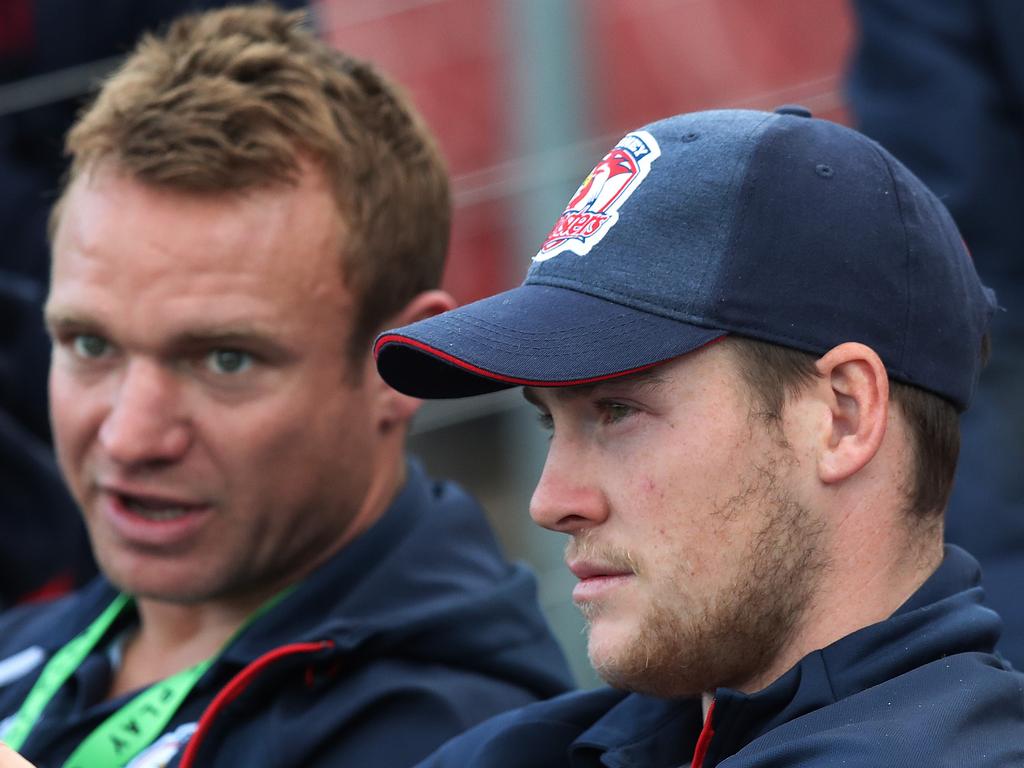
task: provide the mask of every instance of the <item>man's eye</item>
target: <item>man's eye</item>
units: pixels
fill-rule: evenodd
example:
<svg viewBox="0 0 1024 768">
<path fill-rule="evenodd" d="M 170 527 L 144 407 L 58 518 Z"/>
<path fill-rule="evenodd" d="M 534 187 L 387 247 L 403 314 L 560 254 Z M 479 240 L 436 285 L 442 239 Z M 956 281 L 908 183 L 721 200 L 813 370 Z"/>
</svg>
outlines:
<svg viewBox="0 0 1024 768">
<path fill-rule="evenodd" d="M 607 423 L 615 423 L 627 418 L 635 413 L 635 409 L 628 405 L 616 402 L 602 402 L 599 405 L 603 420 Z"/>
<path fill-rule="evenodd" d="M 550 413 L 542 412 L 537 412 L 537 418 L 538 422 L 543 429 L 550 432 L 554 430 L 554 423 L 553 418 Z"/>
<path fill-rule="evenodd" d="M 72 342 L 75 353 L 80 357 L 89 359 L 102 357 L 109 350 L 109 343 L 101 337 L 89 334 L 82 334 L 74 337 Z"/>
<path fill-rule="evenodd" d="M 253 363 L 253 357 L 248 353 L 240 350 L 224 349 L 218 349 L 209 353 L 206 361 L 209 368 L 214 372 L 220 374 L 239 374 L 249 369 Z"/>
</svg>

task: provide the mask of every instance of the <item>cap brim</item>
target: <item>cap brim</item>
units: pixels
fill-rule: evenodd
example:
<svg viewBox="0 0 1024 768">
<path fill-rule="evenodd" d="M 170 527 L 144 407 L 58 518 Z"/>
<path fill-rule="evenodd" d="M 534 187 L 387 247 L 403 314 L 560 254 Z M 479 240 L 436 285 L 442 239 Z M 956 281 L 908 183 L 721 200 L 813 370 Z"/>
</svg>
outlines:
<svg viewBox="0 0 1024 768">
<path fill-rule="evenodd" d="M 705 328 L 642 311 L 570 289 L 544 285 L 525 285 L 378 336 L 374 349 L 379 372 L 386 382 L 401 392 L 420 398 L 453 398 L 482 394 L 516 386 L 569 386 L 585 384 L 637 372 L 693 350 L 725 335 L 725 331 Z"/>
</svg>

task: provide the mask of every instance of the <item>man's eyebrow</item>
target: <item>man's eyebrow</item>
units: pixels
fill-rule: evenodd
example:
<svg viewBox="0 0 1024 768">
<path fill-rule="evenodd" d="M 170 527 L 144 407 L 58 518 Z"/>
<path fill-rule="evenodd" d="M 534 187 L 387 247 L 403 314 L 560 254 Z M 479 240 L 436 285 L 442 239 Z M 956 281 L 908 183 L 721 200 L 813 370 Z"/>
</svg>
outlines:
<svg viewBox="0 0 1024 768">
<path fill-rule="evenodd" d="M 607 383 L 612 384 L 620 381 L 631 385 L 643 390 L 656 390 L 668 384 L 669 379 L 664 373 L 662 365 L 659 365 L 650 369 L 616 379 L 609 380 Z"/>
<path fill-rule="evenodd" d="M 287 359 L 294 353 L 272 333 L 257 326 L 233 326 L 227 327 L 194 328 L 175 335 L 170 343 L 170 348 L 187 352 L 195 350 L 204 351 L 215 348 L 233 348 L 237 347 L 273 358 Z"/>
<path fill-rule="evenodd" d="M 288 350 L 270 331 L 257 325 L 245 324 L 230 324 L 188 329 L 172 336 L 167 343 L 167 349 L 185 351 L 218 347 L 247 347 L 268 355 L 288 356 Z M 78 333 L 105 333 L 103 321 L 88 316 L 60 310 L 44 310 L 44 322 L 51 333 L 64 335 Z"/>
<path fill-rule="evenodd" d="M 542 409 L 543 405 L 534 390 L 551 390 L 556 397 L 567 399 L 591 396 L 595 390 L 623 385 L 646 392 L 657 390 L 668 383 L 668 379 L 658 367 L 651 369 L 631 374 L 627 374 L 592 383 L 579 385 L 536 387 L 522 387 L 523 398 L 536 407 Z"/>
<path fill-rule="evenodd" d="M 523 386 L 521 390 L 522 395 L 527 402 L 537 408 L 541 408 L 542 406 L 538 398 L 531 391 L 531 387 Z"/>
<path fill-rule="evenodd" d="M 183 346 L 222 345 L 238 344 L 256 341 L 266 341 L 268 334 L 260 329 L 253 327 L 232 327 L 216 327 L 192 329 L 175 336 L 175 342 Z"/>
<path fill-rule="evenodd" d="M 89 317 L 59 310 L 52 310 L 44 306 L 43 311 L 43 319 L 46 329 L 66 331 L 93 329 L 100 327 L 101 323 L 97 320 Z"/>
</svg>

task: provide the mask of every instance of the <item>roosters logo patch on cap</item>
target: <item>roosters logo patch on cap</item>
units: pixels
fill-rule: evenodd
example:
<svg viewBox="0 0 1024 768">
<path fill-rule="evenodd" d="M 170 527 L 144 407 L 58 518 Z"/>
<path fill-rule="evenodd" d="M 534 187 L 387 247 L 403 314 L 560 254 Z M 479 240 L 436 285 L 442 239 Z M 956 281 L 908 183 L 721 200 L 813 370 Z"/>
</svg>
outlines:
<svg viewBox="0 0 1024 768">
<path fill-rule="evenodd" d="M 597 165 L 578 188 L 533 260 L 545 261 L 566 250 L 584 256 L 614 226 L 618 218 L 618 210 L 648 174 L 652 164 L 661 154 L 657 141 L 647 131 L 638 131 L 626 135 Z"/>
</svg>

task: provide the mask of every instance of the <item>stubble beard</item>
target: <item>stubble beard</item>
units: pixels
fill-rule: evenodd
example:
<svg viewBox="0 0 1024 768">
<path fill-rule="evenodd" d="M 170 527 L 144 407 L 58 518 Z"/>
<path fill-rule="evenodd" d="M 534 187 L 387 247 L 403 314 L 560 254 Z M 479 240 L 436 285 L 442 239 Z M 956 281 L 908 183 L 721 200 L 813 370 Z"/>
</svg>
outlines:
<svg viewBox="0 0 1024 768">
<path fill-rule="evenodd" d="M 735 687 L 758 678 L 795 632 L 813 595 L 819 574 L 829 565 L 821 545 L 824 526 L 780 484 L 775 464 L 756 467 L 741 485 L 741 489 L 715 512 L 722 515 L 757 514 L 765 521 L 753 537 L 733 577 L 709 595 L 695 595 L 681 567 L 667 579 L 671 587 L 658 591 L 630 645 L 597 660 L 591 647 L 591 662 L 598 674 L 611 686 L 664 698 L 700 694 L 720 686 Z M 583 612 L 589 623 L 597 619 L 601 611 L 600 604 L 586 604 Z"/>
</svg>

